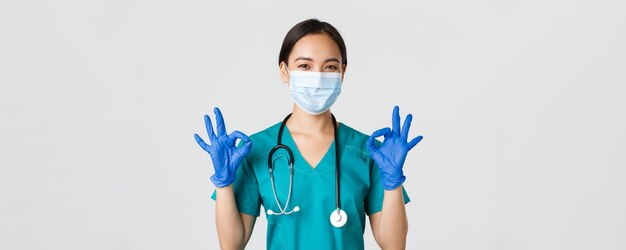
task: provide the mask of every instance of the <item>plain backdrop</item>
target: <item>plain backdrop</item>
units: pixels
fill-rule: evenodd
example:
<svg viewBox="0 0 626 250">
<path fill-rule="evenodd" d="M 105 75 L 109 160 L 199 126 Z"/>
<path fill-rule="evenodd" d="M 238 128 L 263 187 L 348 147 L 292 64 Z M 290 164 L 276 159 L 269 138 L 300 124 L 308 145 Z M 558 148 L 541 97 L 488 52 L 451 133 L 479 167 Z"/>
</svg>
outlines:
<svg viewBox="0 0 626 250">
<path fill-rule="evenodd" d="M 295 23 L 314 17 L 338 27 L 347 44 L 348 66 L 341 96 L 332 108 L 338 120 L 367 134 L 390 125 L 392 107 L 399 104 L 402 117 L 411 112 L 414 116 L 410 136 L 424 135 L 423 141 L 411 151 L 404 167 L 407 180 L 404 185 L 412 200 L 407 206 L 410 227 L 408 249 L 534 249 L 626 249 L 626 18 L 625 1 L 536 0 L 426 1 L 138 1 L 0 1 L 0 6 L 0 249 L 218 249 L 214 202 L 209 197 L 214 188 L 208 179 L 213 173 L 210 156 L 195 143 L 194 132 L 207 139 L 202 116 L 218 105 L 223 111 L 229 133 L 236 129 L 251 135 L 279 121 L 293 108 L 286 85 L 279 81 L 277 57 L 283 37 Z M 257 221 L 249 249 L 264 249 L 267 223 L 264 214 Z M 377 249 L 368 224 L 365 234 L 366 249 Z"/>
</svg>

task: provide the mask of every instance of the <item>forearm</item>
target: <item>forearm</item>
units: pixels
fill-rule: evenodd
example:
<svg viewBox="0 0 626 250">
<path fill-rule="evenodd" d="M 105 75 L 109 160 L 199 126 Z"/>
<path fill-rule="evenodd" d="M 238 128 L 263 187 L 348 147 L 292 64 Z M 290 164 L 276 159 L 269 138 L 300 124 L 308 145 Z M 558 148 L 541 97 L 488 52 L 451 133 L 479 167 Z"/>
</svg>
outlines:
<svg viewBox="0 0 626 250">
<path fill-rule="evenodd" d="M 216 189 L 216 225 L 221 249 L 244 249 L 244 228 L 242 220 L 236 204 L 234 193 L 232 185 L 230 185 L 225 187 Z"/>
<path fill-rule="evenodd" d="M 405 249 L 406 245 L 406 239 L 408 231 L 408 225 L 403 194 L 402 185 L 399 186 L 399 187 L 393 190 L 385 190 L 384 194 L 381 218 L 379 224 L 379 231 L 380 245 L 382 249 Z"/>
</svg>

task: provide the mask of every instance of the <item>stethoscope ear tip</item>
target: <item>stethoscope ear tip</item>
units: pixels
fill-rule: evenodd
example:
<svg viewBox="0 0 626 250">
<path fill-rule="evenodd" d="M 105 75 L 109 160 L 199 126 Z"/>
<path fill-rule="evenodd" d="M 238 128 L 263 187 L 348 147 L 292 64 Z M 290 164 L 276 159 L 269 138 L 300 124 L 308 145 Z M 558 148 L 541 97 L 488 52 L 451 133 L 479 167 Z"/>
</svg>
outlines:
<svg viewBox="0 0 626 250">
<path fill-rule="evenodd" d="M 293 211 L 298 212 L 300 210 L 299 206 L 295 206 L 293 209 Z"/>
<path fill-rule="evenodd" d="M 270 208 L 267 212 L 268 215 L 273 215 L 274 213 Z"/>
</svg>

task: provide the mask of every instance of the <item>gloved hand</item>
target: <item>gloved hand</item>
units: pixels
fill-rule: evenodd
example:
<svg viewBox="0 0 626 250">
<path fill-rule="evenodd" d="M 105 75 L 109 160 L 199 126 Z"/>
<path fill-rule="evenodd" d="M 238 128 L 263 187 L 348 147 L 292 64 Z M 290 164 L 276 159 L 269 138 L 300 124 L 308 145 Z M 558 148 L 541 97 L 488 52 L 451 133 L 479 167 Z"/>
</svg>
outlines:
<svg viewBox="0 0 626 250">
<path fill-rule="evenodd" d="M 412 118 L 411 114 L 407 115 L 401 131 L 400 126 L 399 106 L 395 106 L 393 110 L 392 119 L 393 131 L 388 127 L 377 130 L 370 136 L 367 142 L 367 146 L 371 158 L 375 161 L 379 168 L 382 187 L 386 190 L 392 190 L 398 187 L 404 182 L 406 178 L 403 174 L 402 168 L 409 150 L 422 140 L 423 136 L 418 136 L 407 143 L 407 139 Z M 375 143 L 375 138 L 384 135 L 384 140 L 378 148 Z"/>
<path fill-rule="evenodd" d="M 252 145 L 252 143 L 246 135 L 239 131 L 235 130 L 229 135 L 227 135 L 223 117 L 219 108 L 215 107 L 214 112 L 216 116 L 217 136 L 215 134 L 208 114 L 204 116 L 206 129 L 208 133 L 211 145 L 207 145 L 196 133 L 194 136 L 198 144 L 207 152 L 211 155 L 212 161 L 215 171 L 215 172 L 210 178 L 214 185 L 219 188 L 227 186 L 234 182 L 236 178 L 236 171 L 241 162 L 250 150 Z M 237 138 L 241 139 L 244 143 L 243 147 L 236 147 L 235 142 Z"/>
</svg>

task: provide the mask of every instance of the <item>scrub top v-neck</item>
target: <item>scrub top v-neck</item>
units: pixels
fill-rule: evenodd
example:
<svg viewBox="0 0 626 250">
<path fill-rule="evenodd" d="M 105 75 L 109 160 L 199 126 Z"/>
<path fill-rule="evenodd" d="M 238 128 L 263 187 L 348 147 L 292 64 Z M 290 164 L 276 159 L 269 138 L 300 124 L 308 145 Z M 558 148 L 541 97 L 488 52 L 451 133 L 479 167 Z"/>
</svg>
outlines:
<svg viewBox="0 0 626 250">
<path fill-rule="evenodd" d="M 340 207 L 347 213 L 348 221 L 342 228 L 332 227 L 329 218 L 331 212 L 335 210 L 335 153 L 336 141 L 334 140 L 318 164 L 314 168 L 304 159 L 287 127 L 284 128 L 282 142 L 292 150 L 294 157 L 294 170 L 292 196 L 286 211 L 290 211 L 295 206 L 299 206 L 300 211 L 287 215 L 266 215 L 267 210 L 280 211 L 276 203 L 272 190 L 267 163 L 269 151 L 276 145 L 280 121 L 270 127 L 249 136 L 252 143 L 252 148 L 237 170 L 237 177 L 233 185 L 237 206 L 240 212 L 255 216 L 260 216 L 260 208 L 262 204 L 267 221 L 266 249 L 364 249 L 365 214 L 371 214 L 381 211 L 384 192 L 379 181 L 379 170 L 366 149 L 366 143 L 368 136 L 340 122 L 338 128 L 338 139 L 340 150 Z M 287 163 L 287 154 L 285 150 L 277 150 L 273 157 L 276 194 L 282 207 L 286 202 L 289 185 L 289 167 Z M 410 199 L 403 187 L 404 202 L 408 203 Z M 216 192 L 210 197 L 215 200 Z"/>
</svg>

